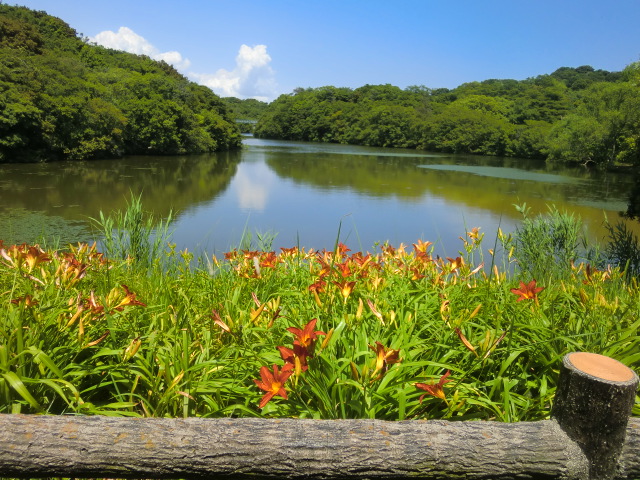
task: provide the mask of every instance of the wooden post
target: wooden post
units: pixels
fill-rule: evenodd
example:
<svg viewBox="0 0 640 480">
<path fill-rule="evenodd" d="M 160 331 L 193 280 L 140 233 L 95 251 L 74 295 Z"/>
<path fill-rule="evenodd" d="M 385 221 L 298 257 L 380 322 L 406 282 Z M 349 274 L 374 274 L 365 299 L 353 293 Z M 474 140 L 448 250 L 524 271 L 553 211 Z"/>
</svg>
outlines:
<svg viewBox="0 0 640 480">
<path fill-rule="evenodd" d="M 579 445 L 589 461 L 589 478 L 597 480 L 611 479 L 618 475 L 618 462 L 623 448 L 628 421 L 635 399 L 635 395 L 639 380 L 637 375 L 629 368 L 614 359 L 593 353 L 575 352 L 565 356 L 560 369 L 560 375 L 552 411 L 552 415 L 569 437 Z"/>
</svg>

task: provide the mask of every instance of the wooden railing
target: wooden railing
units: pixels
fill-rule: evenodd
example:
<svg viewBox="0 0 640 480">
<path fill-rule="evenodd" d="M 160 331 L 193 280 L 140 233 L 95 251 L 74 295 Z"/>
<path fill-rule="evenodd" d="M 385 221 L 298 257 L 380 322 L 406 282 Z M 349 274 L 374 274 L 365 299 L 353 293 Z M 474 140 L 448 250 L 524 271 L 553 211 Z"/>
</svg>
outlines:
<svg viewBox="0 0 640 480">
<path fill-rule="evenodd" d="M 586 353 L 573 353 L 564 357 L 551 420 L 508 424 L 492 422 L 337 420 L 263 419 L 166 419 L 154 418 L 142 419 L 87 416 L 0 415 L 0 476 L 18 478 L 54 477 L 167 478 L 202 479 L 208 478 L 297 479 L 386 479 L 410 477 L 417 479 L 613 479 L 617 478 L 640 479 L 640 419 L 629 419 L 638 383 L 638 376 L 630 369 L 610 358 Z"/>
</svg>

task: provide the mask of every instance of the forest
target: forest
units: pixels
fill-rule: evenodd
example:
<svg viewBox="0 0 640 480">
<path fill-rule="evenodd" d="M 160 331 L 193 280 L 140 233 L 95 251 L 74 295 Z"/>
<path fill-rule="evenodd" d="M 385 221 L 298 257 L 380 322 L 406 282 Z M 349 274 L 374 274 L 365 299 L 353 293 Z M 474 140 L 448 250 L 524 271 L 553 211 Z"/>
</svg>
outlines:
<svg viewBox="0 0 640 480">
<path fill-rule="evenodd" d="M 355 89 L 326 86 L 318 88 L 297 89 L 289 95 L 282 95 L 269 105 L 255 128 L 256 137 L 418 149 L 454 153 L 464 153 L 546 159 L 552 162 L 589 164 L 604 167 L 619 164 L 640 165 L 640 61 L 627 66 L 622 72 L 610 72 L 586 66 L 576 68 L 562 67 L 552 73 L 524 80 L 496 79 L 467 83 L 453 89 L 412 86 L 404 89 L 391 85 L 366 85 Z"/>
<path fill-rule="evenodd" d="M 62 20 L 37 11 L 0 4 L 0 163 L 113 158 L 125 155 L 201 153 L 240 148 L 241 135 L 226 103 L 209 89 L 188 80 L 167 63 L 142 56 L 109 49 L 90 43 Z"/>
<path fill-rule="evenodd" d="M 365 85 L 355 89 L 343 87 L 298 88 L 268 104 L 254 99 L 220 98 L 208 88 L 190 81 L 165 62 L 94 45 L 59 18 L 25 8 L 0 4 L 0 163 L 95 159 L 145 154 L 163 155 L 210 152 L 241 147 L 241 130 L 265 138 L 350 144 L 542 159 L 553 162 L 582 164 L 603 167 L 640 164 L 640 62 L 631 63 L 622 72 L 611 72 L 587 66 L 559 68 L 552 73 L 522 80 L 495 79 L 466 83 L 452 89 L 421 86 Z"/>
</svg>

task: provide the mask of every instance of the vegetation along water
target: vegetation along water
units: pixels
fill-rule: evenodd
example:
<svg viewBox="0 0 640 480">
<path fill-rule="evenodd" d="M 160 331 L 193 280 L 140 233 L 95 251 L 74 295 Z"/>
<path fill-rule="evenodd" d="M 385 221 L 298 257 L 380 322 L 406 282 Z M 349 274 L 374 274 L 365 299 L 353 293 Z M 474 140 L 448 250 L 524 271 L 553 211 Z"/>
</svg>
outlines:
<svg viewBox="0 0 640 480">
<path fill-rule="evenodd" d="M 222 98 L 187 80 L 168 64 L 88 44 L 61 20 L 23 8 L 0 4 L 0 319 L 0 412 L 137 416 L 247 416 L 329 418 L 534 420 L 548 417 L 562 356 L 573 350 L 609 355 L 638 371 L 640 364 L 639 252 L 635 222 L 618 219 L 617 212 L 637 215 L 637 190 L 631 168 L 640 161 L 640 67 L 633 63 L 620 73 L 586 67 L 566 68 L 528 80 L 490 80 L 462 85 L 456 89 L 398 88 L 391 85 L 297 90 L 268 104 Z M 243 139 L 238 124 L 256 135 Z"/>
</svg>

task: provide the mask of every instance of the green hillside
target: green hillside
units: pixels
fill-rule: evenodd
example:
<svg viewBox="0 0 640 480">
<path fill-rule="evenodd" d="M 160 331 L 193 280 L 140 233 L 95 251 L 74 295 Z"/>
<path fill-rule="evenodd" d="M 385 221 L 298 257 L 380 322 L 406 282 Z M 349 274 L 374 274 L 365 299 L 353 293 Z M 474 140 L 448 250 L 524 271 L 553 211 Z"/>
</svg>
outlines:
<svg viewBox="0 0 640 480">
<path fill-rule="evenodd" d="M 464 84 L 454 89 L 415 86 L 404 89 L 390 85 L 366 85 L 355 89 L 327 86 L 319 88 L 299 89 L 272 102 L 256 127 L 255 134 L 259 137 L 391 147 L 414 148 L 436 151 L 548 159 L 552 161 L 606 166 L 619 163 L 640 165 L 640 63 L 630 64 L 623 72 L 609 72 L 586 66 L 575 68 L 563 67 L 550 74 L 520 81 L 495 79 Z"/>
<path fill-rule="evenodd" d="M 107 158 L 136 154 L 176 154 L 209 152 L 238 148 L 241 144 L 239 129 L 231 117 L 224 102 L 208 88 L 189 81 L 167 63 L 155 61 L 148 57 L 121 52 L 91 44 L 62 20 L 30 9 L 0 4 L 0 162 L 26 162 Z"/>
</svg>

